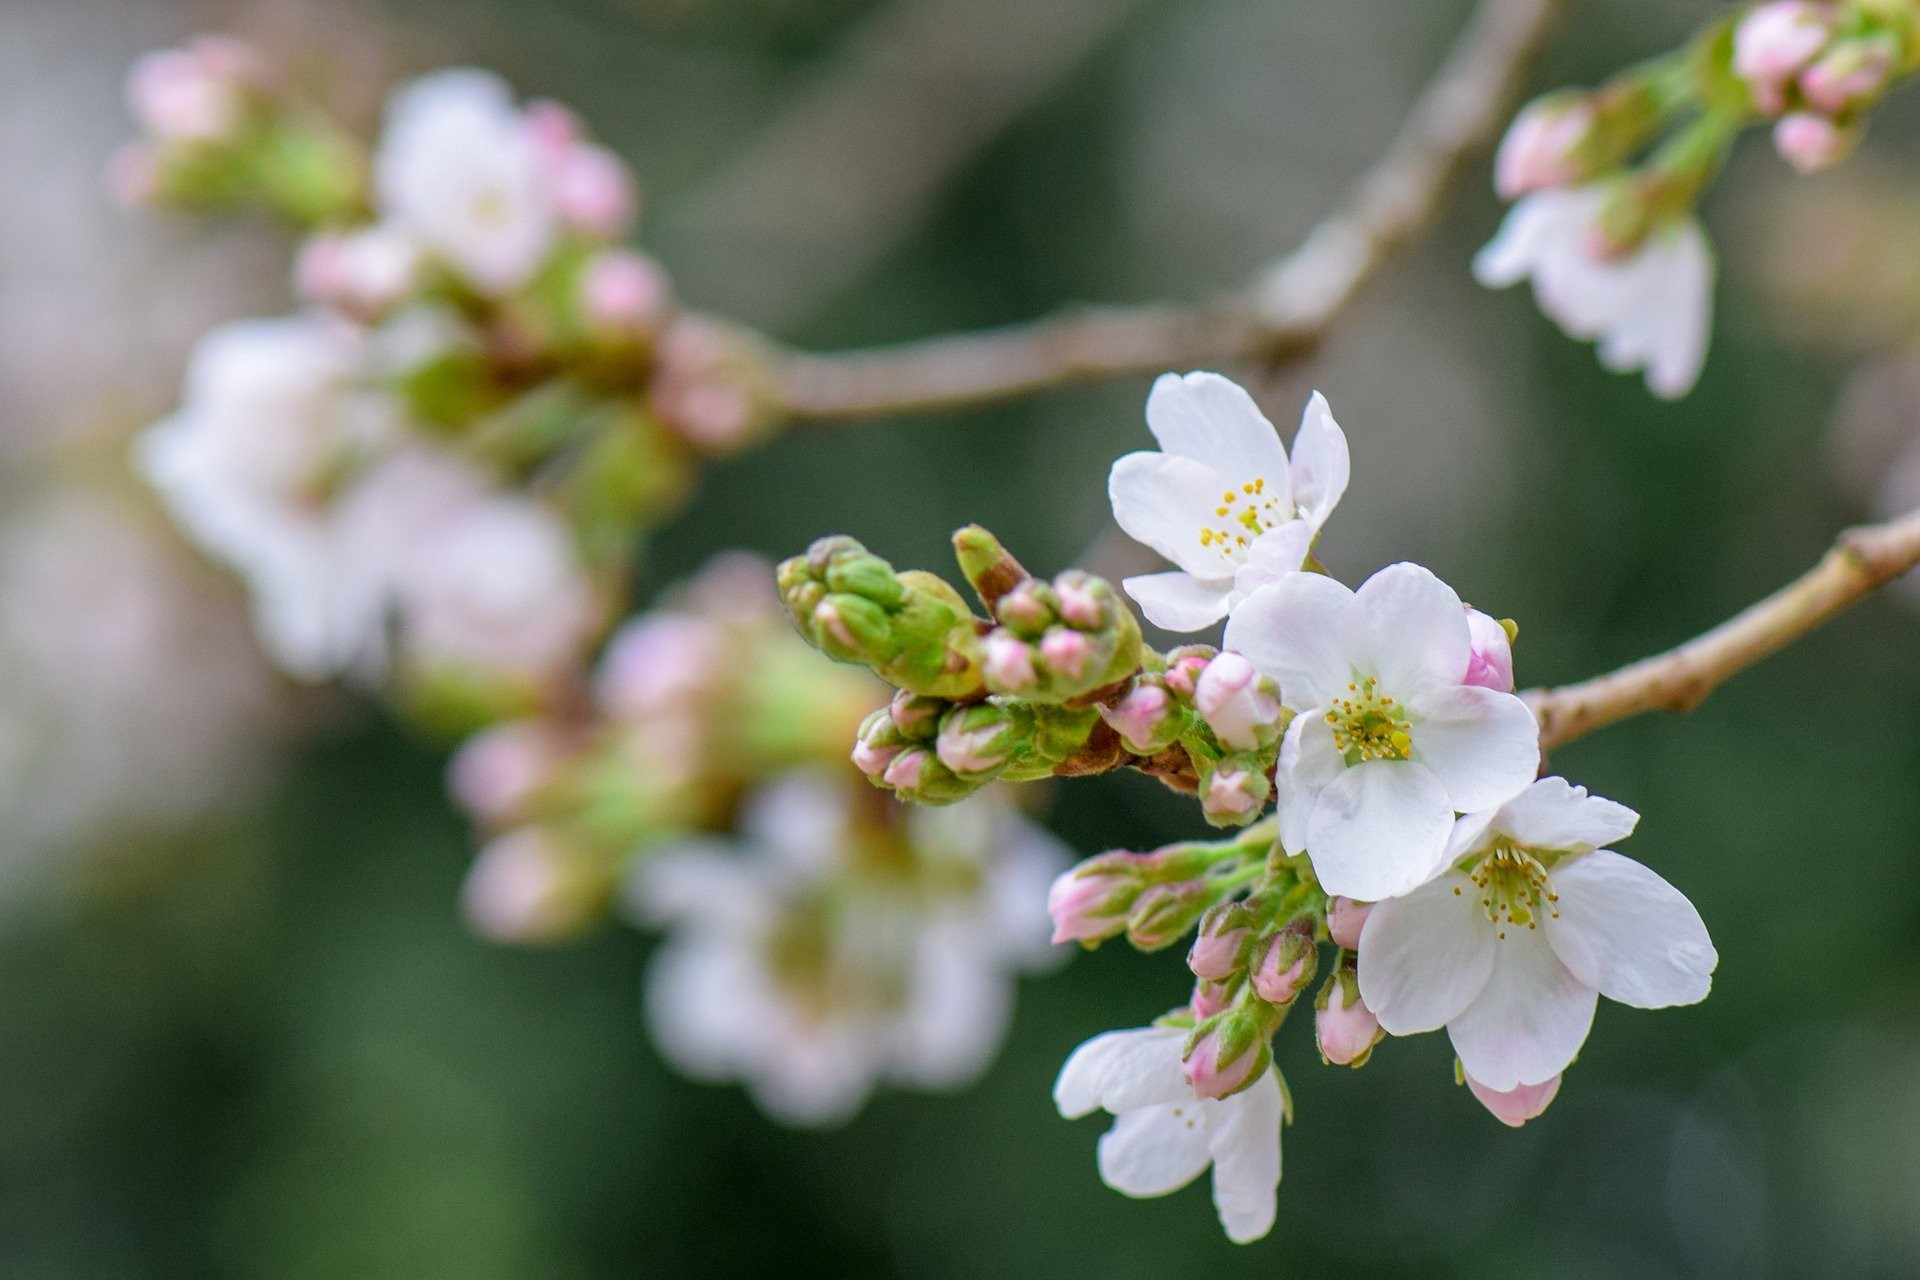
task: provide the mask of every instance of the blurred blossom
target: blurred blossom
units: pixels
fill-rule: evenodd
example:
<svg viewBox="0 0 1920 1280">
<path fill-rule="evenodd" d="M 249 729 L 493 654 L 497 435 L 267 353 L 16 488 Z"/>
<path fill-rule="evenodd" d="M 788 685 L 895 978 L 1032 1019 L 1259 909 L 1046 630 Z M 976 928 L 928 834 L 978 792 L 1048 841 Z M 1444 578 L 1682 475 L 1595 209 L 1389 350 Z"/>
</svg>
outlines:
<svg viewBox="0 0 1920 1280">
<path fill-rule="evenodd" d="M 1055 962 L 1044 905 L 1047 885 L 1067 861 L 1060 844 L 989 794 L 939 811 L 907 810 L 868 792 L 855 778 L 811 772 L 790 775 L 765 787 L 749 802 L 736 841 L 708 840 L 662 850 L 640 865 L 628 892 L 637 916 L 672 930 L 653 961 L 648 981 L 647 1015 L 662 1051 L 687 1074 L 706 1080 L 742 1080 L 767 1113 L 790 1125 L 830 1125 L 854 1114 L 878 1084 L 936 1090 L 963 1086 L 984 1070 L 1006 1032 L 1015 973 Z"/>
</svg>

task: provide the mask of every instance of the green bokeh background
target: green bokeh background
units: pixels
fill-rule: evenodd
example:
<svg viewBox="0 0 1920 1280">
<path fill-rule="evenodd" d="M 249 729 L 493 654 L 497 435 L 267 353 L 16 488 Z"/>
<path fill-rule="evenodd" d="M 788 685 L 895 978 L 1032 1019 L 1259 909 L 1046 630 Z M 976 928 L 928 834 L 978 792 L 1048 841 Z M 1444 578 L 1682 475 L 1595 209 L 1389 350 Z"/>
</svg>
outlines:
<svg viewBox="0 0 1920 1280">
<path fill-rule="evenodd" d="M 1629 847 L 1699 905 L 1722 955 L 1713 997 L 1699 1008 L 1650 1014 L 1607 1004 L 1554 1109 L 1519 1133 L 1497 1126 L 1452 1079 L 1442 1038 L 1385 1044 L 1359 1073 L 1321 1067 L 1302 1023 L 1277 1048 L 1297 1103 L 1275 1231 L 1244 1249 L 1222 1239 L 1202 1185 L 1160 1201 L 1131 1203 L 1099 1185 L 1092 1154 L 1100 1123 L 1059 1121 L 1047 1096 L 1058 1063 L 1087 1034 L 1143 1021 L 1183 996 L 1179 960 L 1104 949 L 1023 987 L 1010 1044 L 981 1084 L 958 1096 L 883 1095 L 847 1127 L 819 1134 L 778 1130 L 735 1089 L 687 1084 L 662 1066 L 637 1015 L 649 939 L 616 926 L 564 950 L 501 950 L 468 935 L 454 909 L 469 839 L 441 793 L 442 758 L 369 706 L 354 707 L 293 752 L 270 786 L 191 829 L 130 835 L 72 891 L 12 917 L 0 939 L 0 1275 L 16 1278 L 224 1276 L 414 1280 L 621 1276 L 1496 1277 L 1902 1277 L 1920 1272 L 1920 624 L 1899 602 L 1874 601 L 1735 682 L 1693 715 L 1636 720 L 1563 750 L 1553 767 L 1645 815 Z M 1319 384 L 1356 442 L 1355 490 L 1327 535 L 1332 565 L 1351 580 L 1399 556 L 1427 561 L 1477 603 L 1520 620 L 1522 682 L 1574 679 L 1689 636 L 1800 571 L 1861 508 L 1828 478 L 1823 430 L 1844 364 L 1786 341 L 1752 247 L 1726 231 L 1716 346 L 1697 394 L 1661 405 L 1552 330 L 1521 295 L 1484 295 L 1463 282 L 1468 257 L 1496 223 L 1483 162 L 1429 243 L 1347 319 L 1324 359 L 1273 389 L 1276 421 Z M 1226 100 L 1248 129 L 1190 140 L 1202 163 L 1269 173 L 1271 251 L 1286 247 L 1378 145 L 1465 6 L 1161 0 L 1143 4 L 946 181 L 894 250 L 784 335 L 827 348 L 1022 318 L 1071 300 L 1201 292 L 1233 277 L 1185 279 L 1165 249 L 1208 225 L 1137 231 L 1141 114 L 1185 94 Z M 713 471 L 699 500 L 659 536 L 645 581 L 652 590 L 729 545 L 782 554 L 844 528 L 900 563 L 946 568 L 945 534 L 967 519 L 988 523 L 1035 566 L 1064 566 L 1103 531 L 1106 462 L 1141 442 L 1143 379 L 976 413 L 794 435 Z M 473 60 L 577 105 L 668 209 L 781 109 L 877 6 L 852 0 L 394 0 L 379 10 L 400 69 Z M 1079 851 L 1148 846 L 1200 828 L 1190 806 L 1129 775 L 1057 788 L 1049 822 Z M 1679 37 L 1712 7 L 1592 0 L 1577 6 L 1537 83 L 1585 82 Z M 1449 329 L 1432 387 L 1494 386 L 1486 434 L 1427 438 L 1422 393 L 1364 333 Z M 1274 34 L 1270 80 L 1142 90 L 1186 32 L 1246 21 Z M 1753 139 L 1709 211 L 1717 228 L 1791 176 Z M 1347 60 L 1350 101 L 1286 93 L 1313 70 L 1287 39 L 1295 24 Z M 1878 158 L 1920 183 L 1910 102 L 1876 124 Z M 675 256 L 700 238 L 668 220 L 654 245 L 698 305 L 701 264 Z M 245 17 L 245 4 L 170 10 L 160 37 Z M 1372 486 L 1451 514 L 1436 527 L 1368 494 Z M 72 0 L 76 35 L 109 10 Z M 1432 473 L 1382 480 L 1408 455 Z"/>
</svg>

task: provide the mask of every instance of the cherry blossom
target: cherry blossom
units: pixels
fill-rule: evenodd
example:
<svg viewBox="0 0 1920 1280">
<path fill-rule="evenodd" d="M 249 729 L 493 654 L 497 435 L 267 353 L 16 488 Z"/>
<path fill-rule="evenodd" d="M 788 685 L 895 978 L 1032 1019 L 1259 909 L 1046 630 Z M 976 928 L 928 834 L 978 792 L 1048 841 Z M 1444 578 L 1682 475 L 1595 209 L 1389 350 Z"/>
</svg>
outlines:
<svg viewBox="0 0 1920 1280">
<path fill-rule="evenodd" d="M 1460 818 L 1448 846 L 1448 870 L 1407 895 L 1377 903 L 1361 931 L 1358 976 L 1363 996 L 1389 1034 L 1411 1035 L 1445 1026 L 1478 1097 L 1546 1086 L 1572 1062 L 1588 1034 L 1599 994 L 1642 1009 L 1696 1003 L 1708 994 L 1717 957 L 1700 916 L 1681 893 L 1649 869 L 1604 847 L 1632 833 L 1637 813 L 1550 776 L 1495 810 Z M 1546 1102 L 1536 1097 L 1514 1101 L 1514 1113 Z M 1487 1103 L 1505 1121 L 1510 1114 Z"/>
<path fill-rule="evenodd" d="M 1183 376 L 1164 374 L 1154 385 L 1146 407 L 1147 422 L 1162 451 L 1125 454 L 1113 466 L 1108 487 L 1115 518 L 1124 531 L 1172 561 L 1178 570 L 1125 579 L 1124 585 L 1151 622 L 1173 631 L 1196 631 L 1217 621 L 1254 589 L 1302 566 L 1318 533 L 1345 491 L 1351 469 L 1346 441 L 1325 400 L 1316 392 L 1305 409 L 1291 459 L 1271 424 L 1243 389 L 1217 373 L 1197 372 Z"/>
</svg>

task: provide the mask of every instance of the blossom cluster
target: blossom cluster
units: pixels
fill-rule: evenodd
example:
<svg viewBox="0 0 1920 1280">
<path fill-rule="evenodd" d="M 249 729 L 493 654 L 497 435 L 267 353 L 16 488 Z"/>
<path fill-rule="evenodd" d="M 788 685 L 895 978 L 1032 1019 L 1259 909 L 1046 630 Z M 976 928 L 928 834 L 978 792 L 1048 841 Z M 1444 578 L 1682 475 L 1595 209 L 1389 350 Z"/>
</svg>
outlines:
<svg viewBox="0 0 1920 1280">
<path fill-rule="evenodd" d="M 1495 174 L 1498 194 L 1514 203 L 1499 231 L 1474 262 L 1481 282 L 1497 289 L 1530 278 L 1538 305 L 1573 338 L 1597 341 L 1601 362 L 1615 371 L 1643 370 L 1650 391 L 1674 399 L 1691 390 L 1704 366 L 1711 323 L 1714 266 L 1711 248 L 1694 210 L 1740 133 L 1749 126 L 1770 122 L 1777 151 L 1803 173 L 1843 159 L 1862 136 L 1870 112 L 1897 81 L 1920 69 L 1920 15 L 1908 0 L 1765 0 L 1706 29 L 1690 46 L 1629 69 L 1593 91 L 1553 91 L 1523 108 L 1500 145 Z"/>
<path fill-rule="evenodd" d="M 1097 1036 L 1068 1059 L 1055 1093 L 1063 1115 L 1109 1110 L 1117 1120 L 1099 1146 L 1103 1179 L 1128 1195 L 1163 1195 L 1212 1167 L 1216 1206 L 1231 1238 L 1253 1240 L 1272 1226 L 1287 1098 L 1270 1046 L 1292 1008 L 1310 999 L 1321 1057 L 1332 1064 L 1363 1066 L 1381 1038 L 1447 1029 L 1463 1083 L 1500 1120 L 1516 1126 L 1545 1109 L 1587 1037 L 1599 995 L 1641 1008 L 1693 1003 L 1706 996 L 1717 957 L 1697 912 L 1664 878 L 1610 849 L 1634 830 L 1634 812 L 1542 771 L 1539 729 L 1512 676 L 1514 627 L 1473 609 L 1425 567 L 1391 564 L 1351 590 L 1321 568 L 1315 543 L 1348 482 L 1347 444 L 1324 399 L 1313 397 L 1291 454 L 1248 395 L 1215 373 L 1160 378 L 1146 408 L 1160 452 L 1129 455 L 1112 468 L 1115 519 L 1179 567 L 1125 582 L 1150 619 L 1172 630 L 1198 630 L 1225 614 L 1224 646 L 1151 650 L 1110 586 L 1079 572 L 1042 583 L 977 528 L 956 535 L 957 557 L 988 613 L 979 618 L 937 577 L 893 570 L 847 538 L 827 539 L 780 569 L 783 597 L 800 630 L 830 655 L 871 667 L 901 692 L 861 728 L 853 757 L 880 787 L 929 804 L 951 803 L 985 781 L 1135 768 L 1197 795 L 1209 822 L 1243 828 L 1229 839 L 1098 855 L 1057 879 L 1048 896 L 1057 940 L 1094 945 L 1113 936 L 1154 951 L 1189 935 L 1190 1001 L 1145 1028 Z"/>
</svg>

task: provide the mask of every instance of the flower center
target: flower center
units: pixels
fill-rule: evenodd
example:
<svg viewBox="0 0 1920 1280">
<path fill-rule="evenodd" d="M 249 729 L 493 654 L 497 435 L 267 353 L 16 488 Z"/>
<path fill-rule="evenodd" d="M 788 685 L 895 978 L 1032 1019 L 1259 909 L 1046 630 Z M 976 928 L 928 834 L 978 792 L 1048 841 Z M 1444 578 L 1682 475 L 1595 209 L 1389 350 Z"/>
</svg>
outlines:
<svg viewBox="0 0 1920 1280">
<path fill-rule="evenodd" d="M 1481 893 L 1481 902 L 1490 922 L 1498 926 L 1498 938 L 1505 939 L 1508 927 L 1536 929 L 1543 907 L 1549 917 L 1558 918 L 1558 895 L 1553 893 L 1546 867 L 1529 852 L 1502 841 L 1467 874 Z M 1463 891 L 1456 885 L 1454 892 L 1458 895 Z"/>
<path fill-rule="evenodd" d="M 1335 748 L 1349 766 L 1376 760 L 1408 760 L 1411 752 L 1410 724 L 1401 705 L 1377 691 L 1377 678 L 1369 676 L 1361 682 L 1348 684 L 1348 697 L 1333 702 L 1325 716 L 1326 723 L 1332 728 Z"/>
<path fill-rule="evenodd" d="M 1203 524 L 1198 538 L 1203 548 L 1216 550 L 1227 561 L 1238 564 L 1252 540 L 1291 518 L 1290 506 L 1281 494 L 1269 492 L 1264 477 L 1257 477 L 1236 489 L 1227 489 L 1212 514 L 1222 522 L 1218 525 Z"/>
</svg>

